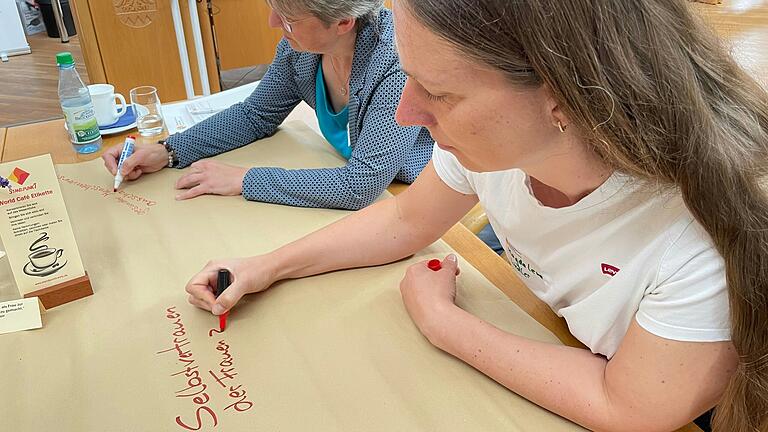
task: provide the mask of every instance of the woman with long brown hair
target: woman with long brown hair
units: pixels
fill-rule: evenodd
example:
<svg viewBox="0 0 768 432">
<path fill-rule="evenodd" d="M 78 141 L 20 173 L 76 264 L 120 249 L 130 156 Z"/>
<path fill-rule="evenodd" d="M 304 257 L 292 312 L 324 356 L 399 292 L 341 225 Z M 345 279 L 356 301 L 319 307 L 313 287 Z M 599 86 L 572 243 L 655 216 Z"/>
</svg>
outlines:
<svg viewBox="0 0 768 432">
<path fill-rule="evenodd" d="M 546 408 L 591 429 L 617 431 L 667 431 L 682 426 L 717 404 L 713 429 L 723 432 L 768 431 L 768 203 L 762 183 L 768 168 L 768 97 L 765 90 L 743 72 L 682 0 L 400 0 L 395 7 L 396 39 L 404 71 L 409 75 L 397 115 L 400 124 L 426 126 L 437 142 L 432 161 L 409 190 L 266 255 L 210 263 L 187 284 L 191 303 L 221 315 L 245 294 L 264 290 L 277 281 L 345 268 L 378 265 L 408 256 L 436 240 L 479 200 L 484 206 L 510 260 L 528 287 L 568 322 L 570 330 L 588 349 L 549 345 L 501 331 L 454 305 L 457 257 L 445 257 L 442 270 L 433 273 L 423 262 L 410 267 L 401 284 L 404 303 L 415 324 L 434 345 L 466 362 L 513 391 Z M 212 292 L 218 267 L 234 272 L 234 284 L 217 301 Z"/>
</svg>

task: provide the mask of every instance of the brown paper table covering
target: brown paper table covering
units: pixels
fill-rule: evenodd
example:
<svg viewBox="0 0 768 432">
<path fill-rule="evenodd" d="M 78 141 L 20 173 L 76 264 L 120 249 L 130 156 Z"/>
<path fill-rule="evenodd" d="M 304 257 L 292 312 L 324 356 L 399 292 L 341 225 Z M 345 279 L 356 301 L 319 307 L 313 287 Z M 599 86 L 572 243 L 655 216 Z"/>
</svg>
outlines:
<svg viewBox="0 0 768 432">
<path fill-rule="evenodd" d="M 266 292 L 245 297 L 230 315 L 228 328 L 223 334 L 209 333 L 219 324 L 213 316 L 188 304 L 183 285 L 210 259 L 264 253 L 343 217 L 347 211 L 308 209 L 249 202 L 239 197 L 206 196 L 187 201 L 175 201 L 173 184 L 184 172 L 168 169 L 124 185 L 120 194 L 111 193 L 112 179 L 98 160 L 77 164 L 56 166 L 84 263 L 92 282 L 94 295 L 46 312 L 43 329 L 0 336 L 3 389 L 0 393 L 3 431 L 151 431 L 198 430 L 309 431 L 568 431 L 583 429 L 523 399 L 462 362 L 434 348 L 415 328 L 402 303 L 398 285 L 406 267 L 417 260 L 443 256 L 451 249 L 440 240 L 408 260 L 374 268 L 350 270 L 280 283 Z M 259 165 L 291 168 L 337 166 L 344 163 L 321 138 L 300 123 L 290 123 L 271 138 L 215 158 L 221 161 L 246 166 Z M 519 309 L 476 270 L 462 262 L 458 300 L 460 306 L 506 330 L 537 339 L 559 343 L 551 333 Z M 0 260 L 0 299 L 17 298 L 6 259 Z"/>
</svg>

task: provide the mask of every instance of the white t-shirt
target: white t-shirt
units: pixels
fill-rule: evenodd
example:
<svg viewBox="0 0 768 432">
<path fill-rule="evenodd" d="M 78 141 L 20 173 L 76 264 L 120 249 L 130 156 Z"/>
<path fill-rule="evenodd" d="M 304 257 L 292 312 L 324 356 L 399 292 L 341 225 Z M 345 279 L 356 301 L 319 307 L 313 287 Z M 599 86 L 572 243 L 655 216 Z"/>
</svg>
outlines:
<svg viewBox="0 0 768 432">
<path fill-rule="evenodd" d="M 571 333 L 594 352 L 610 357 L 615 354 L 633 318 L 648 332 L 664 338 L 682 341 L 730 341 L 729 309 L 724 262 L 708 235 L 687 209 L 678 193 L 662 193 L 641 187 L 628 176 L 614 174 L 604 184 L 574 205 L 558 209 L 542 206 L 531 192 L 527 175 L 521 169 L 480 173 L 466 170 L 453 155 L 434 146 L 433 163 L 438 174 L 445 183 L 460 193 L 477 195 L 512 264 L 528 287 L 560 316 L 566 319 Z"/>
</svg>

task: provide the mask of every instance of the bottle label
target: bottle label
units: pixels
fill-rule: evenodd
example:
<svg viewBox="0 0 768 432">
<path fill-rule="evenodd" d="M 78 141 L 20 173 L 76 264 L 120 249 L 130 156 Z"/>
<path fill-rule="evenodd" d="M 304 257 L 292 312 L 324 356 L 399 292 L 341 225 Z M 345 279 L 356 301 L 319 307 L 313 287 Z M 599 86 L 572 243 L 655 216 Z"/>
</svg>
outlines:
<svg viewBox="0 0 768 432">
<path fill-rule="evenodd" d="M 89 105 L 77 107 L 62 107 L 70 135 L 72 138 L 73 143 L 84 144 L 96 140 L 100 137 L 100 133 L 93 107 L 90 103 Z"/>
</svg>

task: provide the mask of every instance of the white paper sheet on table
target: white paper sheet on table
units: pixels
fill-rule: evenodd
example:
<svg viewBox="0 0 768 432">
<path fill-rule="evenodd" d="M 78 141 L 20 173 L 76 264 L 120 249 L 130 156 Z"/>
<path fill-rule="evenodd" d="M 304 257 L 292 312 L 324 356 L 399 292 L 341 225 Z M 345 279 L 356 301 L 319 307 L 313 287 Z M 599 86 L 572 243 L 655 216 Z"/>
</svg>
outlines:
<svg viewBox="0 0 768 432">
<path fill-rule="evenodd" d="M 259 82 L 254 82 L 205 97 L 175 103 L 165 104 L 162 108 L 169 134 L 181 132 L 188 129 L 194 125 L 216 113 L 246 99 L 258 86 Z M 297 120 L 303 122 L 317 133 L 321 134 L 314 111 L 306 103 L 301 102 L 284 121 L 288 122 Z"/>
</svg>

